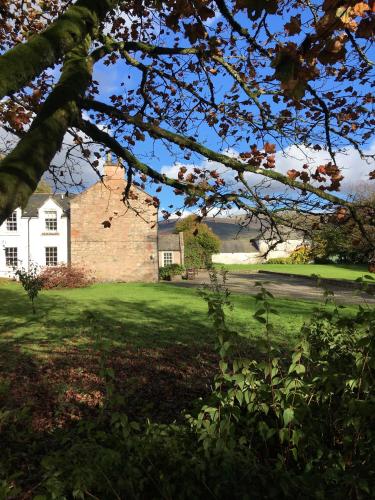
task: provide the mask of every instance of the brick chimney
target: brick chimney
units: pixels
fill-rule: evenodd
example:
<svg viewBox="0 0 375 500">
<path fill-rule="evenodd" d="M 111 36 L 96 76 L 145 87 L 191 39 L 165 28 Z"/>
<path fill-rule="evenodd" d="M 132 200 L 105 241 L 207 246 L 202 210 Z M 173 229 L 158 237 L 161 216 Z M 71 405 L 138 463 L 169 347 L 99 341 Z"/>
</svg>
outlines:
<svg viewBox="0 0 375 500">
<path fill-rule="evenodd" d="M 111 152 L 110 154 L 109 152 L 107 155 L 106 161 L 104 165 L 104 174 L 105 176 L 104 181 L 120 180 L 124 180 L 124 175 L 125 171 L 124 167 L 122 167 L 119 161 L 115 162 L 113 161 Z"/>
</svg>

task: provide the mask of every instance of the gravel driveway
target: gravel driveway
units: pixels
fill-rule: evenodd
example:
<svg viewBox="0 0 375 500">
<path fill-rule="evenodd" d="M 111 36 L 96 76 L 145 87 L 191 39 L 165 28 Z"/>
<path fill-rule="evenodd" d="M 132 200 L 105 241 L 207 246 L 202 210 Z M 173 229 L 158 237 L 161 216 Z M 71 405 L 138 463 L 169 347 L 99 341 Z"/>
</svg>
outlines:
<svg viewBox="0 0 375 500">
<path fill-rule="evenodd" d="M 276 274 L 266 274 L 254 272 L 245 272 L 232 272 L 228 273 L 228 279 L 227 283 L 228 287 L 232 292 L 237 293 L 256 294 L 257 290 L 255 286 L 256 281 L 267 283 L 266 288 L 273 294 L 278 297 L 302 300 L 314 300 L 321 301 L 323 298 L 323 290 L 317 287 L 316 281 L 310 278 Z M 359 290 L 353 289 L 350 283 L 345 283 L 344 280 L 338 285 L 326 284 L 326 288 L 334 292 L 337 303 L 344 304 L 355 304 L 367 302 L 375 305 L 375 296 L 371 296 Z M 188 287 L 195 287 L 209 282 L 209 277 L 207 272 L 201 271 L 195 279 L 187 281 L 173 282 L 173 285 Z"/>
</svg>

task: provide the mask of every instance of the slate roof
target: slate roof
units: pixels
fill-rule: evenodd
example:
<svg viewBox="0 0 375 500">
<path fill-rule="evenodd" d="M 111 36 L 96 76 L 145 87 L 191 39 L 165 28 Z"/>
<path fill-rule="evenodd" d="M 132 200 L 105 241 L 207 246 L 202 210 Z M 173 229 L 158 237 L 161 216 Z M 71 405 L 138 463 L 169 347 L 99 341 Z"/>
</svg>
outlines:
<svg viewBox="0 0 375 500">
<path fill-rule="evenodd" d="M 54 200 L 63 210 L 66 215 L 69 210 L 70 204 L 70 200 L 72 199 L 72 195 L 67 196 L 63 195 L 54 195 L 47 193 L 35 193 L 31 195 L 25 208 L 22 214 L 23 217 L 38 217 L 38 211 L 46 201 L 50 198 Z"/>
<path fill-rule="evenodd" d="M 270 232 L 266 229 L 261 236 L 260 231 L 260 226 L 259 222 L 255 220 L 250 222 L 246 221 L 243 217 L 230 217 L 224 218 L 219 217 L 215 218 L 207 218 L 202 221 L 218 236 L 222 243 L 233 241 L 240 241 L 244 240 L 249 243 L 252 240 L 264 239 L 270 237 Z M 159 222 L 159 234 L 169 234 L 174 232 L 176 224 L 179 221 L 174 219 L 172 220 Z M 281 235 L 288 239 L 301 239 L 301 234 L 289 228 L 280 226 L 279 229 Z M 240 244 L 245 246 L 245 243 Z"/>
<path fill-rule="evenodd" d="M 249 240 L 256 239 L 260 229 L 254 224 L 250 224 L 244 227 L 240 225 L 242 219 L 238 218 L 208 218 L 203 220 L 219 238 L 221 242 L 221 253 L 258 253 L 257 245 Z M 179 250 L 178 241 L 178 235 L 174 233 L 177 220 L 163 221 L 159 223 L 159 250 Z"/>
<path fill-rule="evenodd" d="M 258 253 L 259 249 L 257 248 L 256 244 L 247 239 L 233 239 L 221 241 L 220 253 Z"/>
<path fill-rule="evenodd" d="M 158 247 L 159 251 L 180 251 L 180 249 L 179 234 L 171 233 L 172 234 L 164 233 L 164 234 L 159 232 L 158 237 Z"/>
</svg>

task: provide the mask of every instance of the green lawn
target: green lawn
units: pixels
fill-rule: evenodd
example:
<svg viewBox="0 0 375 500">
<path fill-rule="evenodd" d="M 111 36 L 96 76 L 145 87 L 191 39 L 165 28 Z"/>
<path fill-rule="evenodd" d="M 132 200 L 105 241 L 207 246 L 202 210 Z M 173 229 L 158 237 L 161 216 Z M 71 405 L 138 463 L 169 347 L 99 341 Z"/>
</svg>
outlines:
<svg viewBox="0 0 375 500">
<path fill-rule="evenodd" d="M 47 352 L 51 349 L 65 345 L 72 345 L 82 347 L 92 345 L 97 335 L 109 340 L 114 347 L 128 346 L 157 348 L 176 344 L 189 346 L 193 344 L 200 345 L 214 343 L 214 336 L 207 315 L 207 306 L 194 289 L 179 287 L 164 283 L 154 284 L 98 284 L 82 289 L 41 291 L 36 303 L 37 313 L 33 315 L 27 298 L 19 284 L 1 282 L 0 287 L 0 342 L 12 344 L 27 350 Z M 317 303 L 284 299 L 275 299 L 275 306 L 281 316 L 275 318 L 275 342 L 286 345 L 290 343 L 305 319 L 310 315 Z M 262 327 L 252 318 L 256 299 L 245 295 L 233 295 L 234 310 L 229 312 L 228 324 L 242 335 L 250 338 L 255 342 L 263 337 Z"/>
<path fill-rule="evenodd" d="M 276 272 L 309 276 L 313 274 L 318 275 L 323 278 L 339 279 L 346 280 L 355 280 L 366 275 L 371 275 L 375 280 L 375 274 L 369 273 L 365 265 L 327 264 L 245 264 L 236 264 L 226 265 L 216 264 L 218 268 L 223 267 L 232 272 L 266 270 L 264 271 Z"/>
</svg>

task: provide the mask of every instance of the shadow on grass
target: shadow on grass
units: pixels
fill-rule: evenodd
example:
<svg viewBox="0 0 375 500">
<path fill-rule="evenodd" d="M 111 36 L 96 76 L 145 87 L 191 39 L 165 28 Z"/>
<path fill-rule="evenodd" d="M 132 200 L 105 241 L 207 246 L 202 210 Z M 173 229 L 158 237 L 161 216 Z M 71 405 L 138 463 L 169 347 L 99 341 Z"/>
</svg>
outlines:
<svg viewBox="0 0 375 500">
<path fill-rule="evenodd" d="M 207 318 L 205 304 L 198 310 L 179 304 L 161 307 L 159 303 L 145 300 L 133 302 L 125 298 L 103 300 L 103 296 L 90 299 L 88 290 L 84 301 L 70 299 L 68 295 L 45 293 L 38 298 L 36 315 L 32 314 L 31 307 L 20 288 L 0 289 L 0 318 L 5 318 L 0 327 L 0 380 L 10 389 L 3 392 L 3 406 L 10 408 L 19 408 L 25 405 L 29 406 L 34 427 L 38 429 L 54 428 L 98 410 L 105 400 L 105 387 L 101 365 L 113 369 L 116 392 L 123 398 L 124 411 L 134 418 L 152 417 L 153 420 L 174 421 L 184 408 L 190 408 L 196 398 L 206 396 L 217 369 L 217 356 L 214 350 L 215 335 Z M 256 358 L 262 356 L 264 341 L 261 335 L 253 335 L 237 344 L 238 349 Z M 278 306 L 281 315 L 287 312 L 290 316 L 305 315 L 312 309 L 310 304 L 280 300 Z M 238 295 L 235 300 L 243 324 L 252 315 L 248 305 L 253 305 L 254 298 Z M 275 335 L 275 342 L 285 347 L 285 338 Z M 160 287 L 160 293 L 167 293 L 174 299 L 172 289 Z M 176 289 L 176 298 L 182 290 Z M 234 321 L 229 327 L 235 328 Z M 256 322 L 252 320 L 256 332 Z"/>
</svg>

